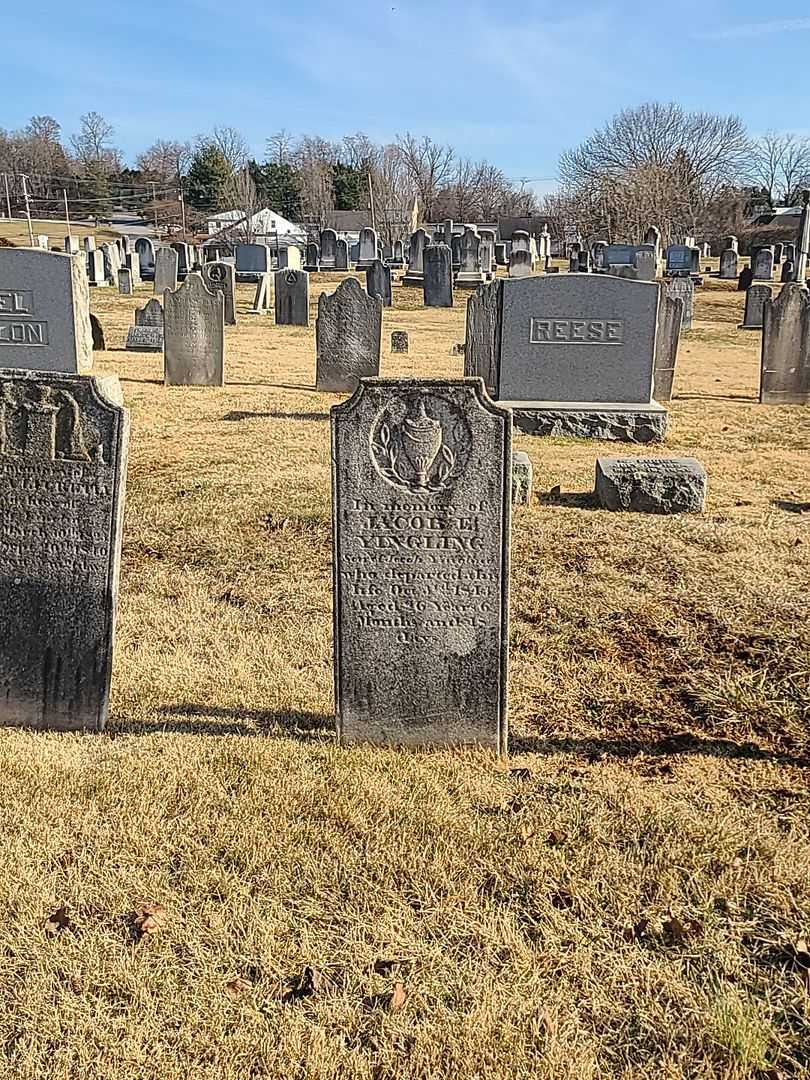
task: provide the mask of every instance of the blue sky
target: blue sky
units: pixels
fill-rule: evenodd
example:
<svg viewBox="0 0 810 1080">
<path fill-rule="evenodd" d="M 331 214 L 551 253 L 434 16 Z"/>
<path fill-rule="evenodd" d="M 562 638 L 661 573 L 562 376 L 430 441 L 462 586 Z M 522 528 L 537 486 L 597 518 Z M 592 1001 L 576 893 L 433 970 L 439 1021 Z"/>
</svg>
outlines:
<svg viewBox="0 0 810 1080">
<path fill-rule="evenodd" d="M 578 142 L 620 108 L 651 100 L 681 102 L 685 107 L 740 114 L 755 134 L 771 129 L 810 133 L 806 87 L 810 46 L 810 10 L 805 2 L 766 6 L 753 0 L 579 0 L 567 4 L 543 0 L 379 0 L 229 3 L 224 0 L 143 0 L 133 3 L 40 0 L 34 8 L 15 2 L 4 11 L 0 127 L 18 128 L 33 114 L 51 113 L 69 136 L 84 111 L 99 110 L 115 126 L 115 141 L 129 160 L 156 138 L 192 138 L 219 123 L 239 127 L 261 159 L 266 137 L 280 128 L 332 138 L 360 130 L 381 141 L 407 130 L 452 143 L 463 156 L 488 158 L 513 178 L 529 178 L 540 191 L 552 187 L 560 151 Z"/>
</svg>

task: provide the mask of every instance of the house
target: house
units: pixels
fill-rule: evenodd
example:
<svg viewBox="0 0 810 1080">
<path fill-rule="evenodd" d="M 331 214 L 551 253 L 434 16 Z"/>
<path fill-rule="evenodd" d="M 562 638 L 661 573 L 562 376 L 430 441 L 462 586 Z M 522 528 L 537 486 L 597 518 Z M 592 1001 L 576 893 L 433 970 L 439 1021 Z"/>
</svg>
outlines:
<svg viewBox="0 0 810 1080">
<path fill-rule="evenodd" d="M 244 210 L 235 209 L 222 212 L 208 218 L 207 225 L 209 239 L 214 238 L 224 241 L 243 241 L 250 234 L 250 242 L 265 243 L 273 247 L 284 247 L 304 244 L 306 240 L 306 231 L 303 226 L 291 222 L 268 208 L 264 208 L 249 217 Z"/>
</svg>

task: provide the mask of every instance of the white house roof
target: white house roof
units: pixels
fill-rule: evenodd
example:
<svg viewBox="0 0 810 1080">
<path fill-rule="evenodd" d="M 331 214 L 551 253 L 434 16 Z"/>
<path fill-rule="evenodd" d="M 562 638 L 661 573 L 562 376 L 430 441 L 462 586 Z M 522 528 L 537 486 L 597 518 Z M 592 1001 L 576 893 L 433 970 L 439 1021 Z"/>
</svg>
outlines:
<svg viewBox="0 0 810 1080">
<path fill-rule="evenodd" d="M 254 232 L 261 234 L 277 233 L 281 234 L 290 233 L 295 234 L 301 232 L 301 228 L 270 209 L 264 208 L 252 216 L 251 225 Z M 232 209 L 208 217 L 208 233 L 212 234 L 226 228 L 230 224 L 245 221 L 245 214 L 244 210 Z"/>
</svg>

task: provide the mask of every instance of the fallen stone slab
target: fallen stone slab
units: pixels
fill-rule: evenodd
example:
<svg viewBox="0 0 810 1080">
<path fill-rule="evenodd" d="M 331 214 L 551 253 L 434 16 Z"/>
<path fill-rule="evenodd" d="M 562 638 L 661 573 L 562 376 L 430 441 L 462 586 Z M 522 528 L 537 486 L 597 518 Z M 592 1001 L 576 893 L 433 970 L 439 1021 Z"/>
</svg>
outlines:
<svg viewBox="0 0 810 1080">
<path fill-rule="evenodd" d="M 595 493 L 599 506 L 609 510 L 628 510 L 640 512 L 665 514 L 680 513 L 700 513 L 704 511 L 707 492 L 707 475 L 701 463 L 693 458 L 619 458 L 599 457 L 596 463 Z"/>
</svg>

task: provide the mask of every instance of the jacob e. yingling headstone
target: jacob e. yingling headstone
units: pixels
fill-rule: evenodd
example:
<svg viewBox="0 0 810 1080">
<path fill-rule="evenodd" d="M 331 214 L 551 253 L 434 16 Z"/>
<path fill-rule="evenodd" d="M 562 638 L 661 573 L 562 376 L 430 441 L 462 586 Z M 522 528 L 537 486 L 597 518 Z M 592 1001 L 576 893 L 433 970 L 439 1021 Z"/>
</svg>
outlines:
<svg viewBox="0 0 810 1080">
<path fill-rule="evenodd" d="M 0 583 L 3 631 L 0 635 L 0 724 L 58 730 L 103 729 L 108 711 L 126 467 L 128 421 L 116 376 L 94 377 L 47 372 L 0 370 Z"/>
<path fill-rule="evenodd" d="M 511 485 L 511 425 L 509 414 L 493 405 L 480 380 L 423 381 L 363 379 L 352 398 L 332 409 L 335 673 L 338 730 L 342 741 L 400 745 L 481 744 L 506 752 L 509 544 Z"/>
</svg>

